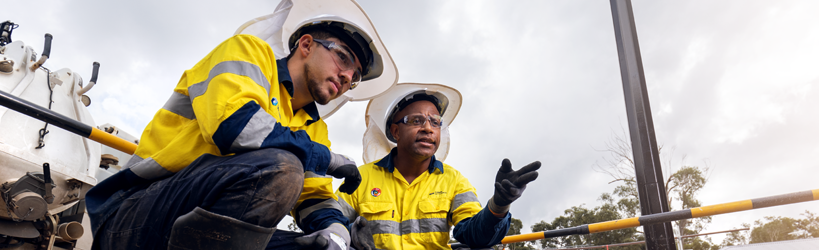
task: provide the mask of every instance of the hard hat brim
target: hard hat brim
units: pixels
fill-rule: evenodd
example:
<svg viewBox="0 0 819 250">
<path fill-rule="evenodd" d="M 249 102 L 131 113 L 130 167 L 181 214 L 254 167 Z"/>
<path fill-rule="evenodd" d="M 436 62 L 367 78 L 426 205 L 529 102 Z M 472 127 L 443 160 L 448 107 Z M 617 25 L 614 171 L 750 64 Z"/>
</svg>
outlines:
<svg viewBox="0 0 819 250">
<path fill-rule="evenodd" d="M 452 124 L 460 109 L 462 102 L 462 96 L 458 90 L 448 86 L 439 84 L 417 83 L 398 83 L 392 88 L 369 102 L 367 108 L 365 115 L 365 119 L 367 128 L 363 140 L 365 162 L 370 162 L 384 157 L 396 144 L 387 138 L 387 133 L 390 127 L 386 127 L 387 121 L 393 110 L 400 101 L 408 95 L 413 94 L 419 91 L 424 91 L 429 94 L 435 94 L 440 99 L 439 95 L 446 97 L 446 107 L 442 115 L 445 125 L 441 130 L 441 137 L 438 150 L 435 154 L 436 158 L 442 161 L 446 158 L 449 148 L 449 125 Z"/>
<path fill-rule="evenodd" d="M 301 1 L 283 0 L 272 14 L 256 18 L 247 22 L 238 28 L 235 34 L 249 34 L 254 35 L 266 41 L 271 47 L 277 59 L 284 58 L 289 55 L 290 49 L 288 44 L 292 34 L 305 24 L 318 21 L 330 21 L 345 22 L 358 29 L 370 39 L 370 49 L 374 55 L 368 74 L 362 76 L 363 81 L 356 89 L 347 91 L 344 95 L 331 101 L 325 105 L 318 105 L 320 115 L 324 119 L 330 116 L 348 101 L 357 101 L 368 100 L 379 95 L 394 85 L 398 79 L 398 70 L 391 56 L 383 43 L 370 19 L 358 3 L 352 0 L 346 1 Z"/>
</svg>

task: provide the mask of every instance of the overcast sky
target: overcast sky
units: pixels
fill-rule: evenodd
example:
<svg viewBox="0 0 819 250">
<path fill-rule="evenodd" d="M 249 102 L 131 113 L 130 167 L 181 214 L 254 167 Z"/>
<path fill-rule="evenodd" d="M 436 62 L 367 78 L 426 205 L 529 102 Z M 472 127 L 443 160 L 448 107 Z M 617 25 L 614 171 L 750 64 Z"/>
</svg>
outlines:
<svg viewBox="0 0 819 250">
<path fill-rule="evenodd" d="M 516 169 L 536 159 L 543 162 L 540 176 L 512 206 L 513 217 L 522 219 L 526 232 L 533 223 L 561 216 L 565 209 L 584 203 L 586 207 L 598 206 L 597 196 L 614 188 L 610 176 L 594 171 L 593 165 L 605 163 L 605 142 L 628 127 L 609 2 L 605 1 L 493 1 L 393 1 L 365 0 L 359 2 L 371 18 L 399 69 L 399 82 L 441 83 L 457 88 L 464 96 L 462 109 L 451 127 L 451 150 L 446 162 L 463 172 L 474 185 L 483 204 L 492 196 L 494 176 L 503 158 L 510 158 Z M 671 165 L 664 159 L 665 177 L 683 165 L 710 166 L 709 181 L 699 196 L 703 206 L 819 188 L 815 179 L 819 172 L 819 17 L 819 1 L 734 1 L 634 1 L 633 7 L 657 139 L 666 149 L 675 148 Z M 93 60 L 101 63 L 98 85 L 88 93 L 92 100 L 90 110 L 97 124 L 112 123 L 137 136 L 169 96 L 184 70 L 192 66 L 246 21 L 272 12 L 278 1 L 31 1 L 13 0 L 0 9 L 0 20 L 11 20 L 21 26 L 12 35 L 41 52 L 44 32 L 54 34 L 51 58 L 45 65 L 53 70 L 69 67 L 89 80 Z M 334 151 L 361 158 L 366 102 L 350 103 L 327 120 Z M 716 216 L 705 231 L 727 230 L 766 216 L 799 217 L 804 210 L 819 211 L 817 202 L 812 202 Z"/>
</svg>

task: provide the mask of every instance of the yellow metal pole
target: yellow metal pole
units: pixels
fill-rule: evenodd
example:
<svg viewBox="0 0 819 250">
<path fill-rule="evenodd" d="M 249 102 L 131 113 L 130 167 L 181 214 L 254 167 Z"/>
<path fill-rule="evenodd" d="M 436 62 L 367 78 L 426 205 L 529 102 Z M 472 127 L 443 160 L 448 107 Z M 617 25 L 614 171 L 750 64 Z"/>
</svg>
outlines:
<svg viewBox="0 0 819 250">
<path fill-rule="evenodd" d="M 131 142 L 105 132 L 96 128 L 92 128 L 92 130 L 88 138 L 95 141 L 128 154 L 134 154 L 137 147 L 137 144 Z"/>
<path fill-rule="evenodd" d="M 53 111 L 39 106 L 26 100 L 0 90 L 0 105 L 21 113 L 38 120 L 48 123 L 66 130 L 72 133 L 85 137 L 129 154 L 133 154 L 135 152 L 137 145 L 133 143 L 102 131 L 93 127 Z"/>
<path fill-rule="evenodd" d="M 501 243 L 504 244 L 514 243 L 516 242 L 531 241 L 536 240 L 543 239 L 543 232 L 536 232 L 538 233 L 521 234 L 517 235 L 505 236 Z"/>
<path fill-rule="evenodd" d="M 802 202 L 819 200 L 819 189 L 810 190 L 760 198 L 726 203 L 700 207 L 677 211 L 673 211 L 623 219 L 596 223 L 567 228 L 525 234 L 506 236 L 500 243 L 505 244 L 549 238 L 581 234 L 586 234 L 603 232 L 627 228 L 674 221 L 736 212 L 775 206 L 785 205 Z M 467 247 L 462 244 L 453 244 L 451 248 L 463 247 Z"/>
</svg>

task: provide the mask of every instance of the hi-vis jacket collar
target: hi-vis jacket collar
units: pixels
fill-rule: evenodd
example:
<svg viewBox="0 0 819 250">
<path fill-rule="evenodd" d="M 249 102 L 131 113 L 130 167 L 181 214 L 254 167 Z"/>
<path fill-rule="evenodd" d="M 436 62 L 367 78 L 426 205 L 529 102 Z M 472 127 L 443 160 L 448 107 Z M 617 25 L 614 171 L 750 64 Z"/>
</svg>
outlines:
<svg viewBox="0 0 819 250">
<path fill-rule="evenodd" d="M 389 154 L 374 164 L 387 169 L 390 173 L 394 172 L 395 167 L 393 160 L 397 153 L 397 148 L 393 148 Z M 436 168 L 439 170 L 440 174 L 443 174 L 444 170 L 442 162 L 436 160 L 435 156 L 433 155 L 430 162 L 428 169 L 430 174 L 432 174 Z"/>
<path fill-rule="evenodd" d="M 279 82 L 287 91 L 291 98 L 294 94 L 294 89 L 292 79 L 290 75 L 289 70 L 287 66 L 287 58 L 277 59 L 276 62 Z M 315 102 L 313 102 L 301 108 L 313 119 L 308 121 L 303 125 L 307 126 L 320 119 L 320 115 Z"/>
<path fill-rule="evenodd" d="M 288 93 L 291 97 L 294 95 L 294 91 L 292 79 L 290 75 L 289 70 L 287 66 L 288 58 L 277 59 L 276 62 L 279 82 L 284 86 Z"/>
</svg>

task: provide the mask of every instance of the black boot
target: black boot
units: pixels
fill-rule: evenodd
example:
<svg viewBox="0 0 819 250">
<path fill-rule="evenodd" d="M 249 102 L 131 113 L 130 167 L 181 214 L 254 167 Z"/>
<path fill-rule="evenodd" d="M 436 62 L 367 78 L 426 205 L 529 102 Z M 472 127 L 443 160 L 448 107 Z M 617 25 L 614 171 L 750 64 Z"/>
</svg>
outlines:
<svg viewBox="0 0 819 250">
<path fill-rule="evenodd" d="M 180 217 L 174 222 L 168 245 L 168 250 L 209 249 L 264 249 L 276 228 L 266 228 L 241 221 L 233 218 L 212 213 L 197 206 L 194 210 Z"/>
</svg>

